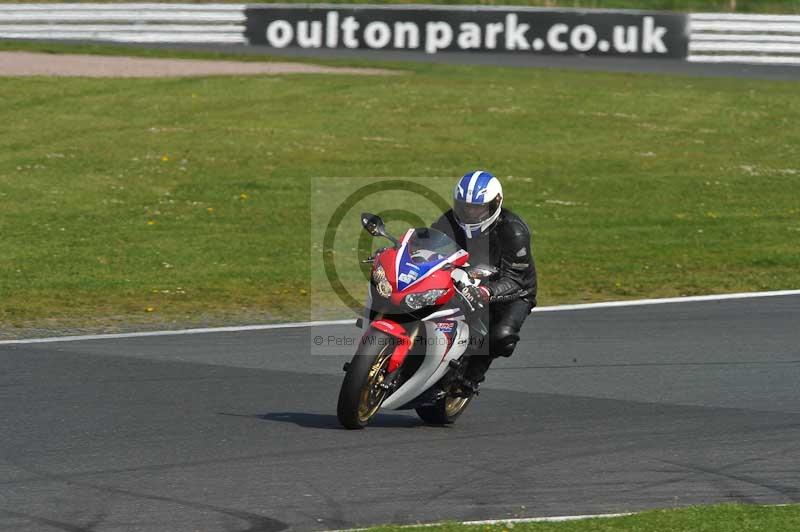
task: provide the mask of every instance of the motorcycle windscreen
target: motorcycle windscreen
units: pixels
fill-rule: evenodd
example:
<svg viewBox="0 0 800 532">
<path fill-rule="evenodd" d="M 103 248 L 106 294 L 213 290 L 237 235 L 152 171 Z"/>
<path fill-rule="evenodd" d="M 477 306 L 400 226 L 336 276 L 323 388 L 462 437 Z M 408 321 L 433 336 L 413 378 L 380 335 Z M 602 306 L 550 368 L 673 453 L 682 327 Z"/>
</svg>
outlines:
<svg viewBox="0 0 800 532">
<path fill-rule="evenodd" d="M 416 228 L 410 238 L 403 245 L 398 255 L 397 282 L 398 290 L 404 290 L 419 281 L 461 249 L 455 242 L 446 235 L 438 230 L 427 228 Z"/>
</svg>

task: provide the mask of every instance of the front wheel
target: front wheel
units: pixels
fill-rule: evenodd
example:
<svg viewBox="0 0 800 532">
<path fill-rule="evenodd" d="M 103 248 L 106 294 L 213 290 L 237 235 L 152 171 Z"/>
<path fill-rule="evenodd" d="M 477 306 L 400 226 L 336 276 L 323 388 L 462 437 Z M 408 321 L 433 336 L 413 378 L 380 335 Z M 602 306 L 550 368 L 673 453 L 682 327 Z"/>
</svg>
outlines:
<svg viewBox="0 0 800 532">
<path fill-rule="evenodd" d="M 461 415 L 473 398 L 473 395 L 466 397 L 451 395 L 452 392 L 447 392 L 449 393 L 432 405 L 418 407 L 415 409 L 419 417 L 428 424 L 443 425 L 452 424 Z"/>
<path fill-rule="evenodd" d="M 350 363 L 340 390 L 337 408 L 337 417 L 341 424 L 347 429 L 361 429 L 365 427 L 378 411 L 388 392 L 382 385 L 387 373 L 387 369 L 394 345 L 390 336 L 378 331 L 373 331 L 373 337 L 361 343 Z"/>
</svg>

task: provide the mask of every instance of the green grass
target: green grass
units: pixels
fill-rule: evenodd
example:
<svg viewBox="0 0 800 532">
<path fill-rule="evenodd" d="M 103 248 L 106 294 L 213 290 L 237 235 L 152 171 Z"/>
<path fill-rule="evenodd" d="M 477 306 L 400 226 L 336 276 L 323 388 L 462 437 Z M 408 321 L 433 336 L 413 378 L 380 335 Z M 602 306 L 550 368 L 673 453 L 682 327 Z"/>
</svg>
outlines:
<svg viewBox="0 0 800 532">
<path fill-rule="evenodd" d="M 800 287 L 800 110 L 797 83 L 416 64 L 399 76 L 363 77 L 310 75 L 127 80 L 20 78 L 0 78 L 0 123 L 0 335 L 25 327 L 112 327 L 118 324 L 213 323 L 304 318 L 333 308 L 336 300 L 327 287 L 316 282 L 309 254 L 312 232 L 310 178 L 322 176 L 456 176 L 474 167 L 492 169 L 505 183 L 508 206 L 527 218 L 534 230 L 534 246 L 540 272 L 540 304 L 792 288 Z"/>
<path fill-rule="evenodd" d="M 569 522 L 551 523 L 526 523 L 487 525 L 464 525 L 452 523 L 426 527 L 408 527 L 386 526 L 370 528 L 370 532 L 420 531 L 443 532 L 533 532 L 757 532 L 793 532 L 800 529 L 800 506 L 765 506 L 728 504 L 706 507 L 693 507 L 675 510 L 661 510 L 644 512 L 627 517 L 593 519 Z"/>
<path fill-rule="evenodd" d="M 377 0 L 331 0 L 326 3 L 341 4 L 412 4 L 517 5 L 547 7 L 586 8 L 667 10 L 678 11 L 696 11 L 758 13 L 800 13 L 800 1 L 796 0 Z M 305 0 L 287 0 L 283 3 L 310 3 Z M 238 0 L 219 0 L 223 3 L 242 3 Z M 126 0 L 111 0 L 106 3 L 128 2 Z M 0 0 L 0 3 L 14 2 L 16 0 Z M 42 0 L 46 2 L 59 2 L 62 0 Z M 192 0 L 187 3 L 203 3 L 198 0 Z"/>
</svg>

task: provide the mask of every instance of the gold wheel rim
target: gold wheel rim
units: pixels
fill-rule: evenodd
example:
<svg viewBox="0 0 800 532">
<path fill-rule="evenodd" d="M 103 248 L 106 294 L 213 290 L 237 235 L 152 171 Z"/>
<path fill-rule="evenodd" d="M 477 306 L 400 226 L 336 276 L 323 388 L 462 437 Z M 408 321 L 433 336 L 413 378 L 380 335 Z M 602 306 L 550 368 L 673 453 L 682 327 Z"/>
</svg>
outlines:
<svg viewBox="0 0 800 532">
<path fill-rule="evenodd" d="M 367 381 L 362 389 L 359 401 L 358 414 L 359 420 L 363 423 L 368 422 L 375 414 L 378 410 L 386 395 L 387 390 L 379 388 L 385 377 L 385 369 L 391 357 L 387 350 L 388 345 L 376 358 L 368 374 Z"/>
<path fill-rule="evenodd" d="M 470 398 L 466 397 L 454 397 L 448 395 L 445 399 L 445 414 L 449 417 L 457 415 L 466 405 L 469 401 Z"/>
</svg>

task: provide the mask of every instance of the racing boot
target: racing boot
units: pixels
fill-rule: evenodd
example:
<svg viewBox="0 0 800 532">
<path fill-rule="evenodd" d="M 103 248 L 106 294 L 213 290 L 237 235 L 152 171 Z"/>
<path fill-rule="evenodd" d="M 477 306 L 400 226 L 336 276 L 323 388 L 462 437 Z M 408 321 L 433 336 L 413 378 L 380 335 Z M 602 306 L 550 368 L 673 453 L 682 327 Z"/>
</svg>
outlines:
<svg viewBox="0 0 800 532">
<path fill-rule="evenodd" d="M 485 374 L 492 362 L 492 358 L 487 355 L 482 355 L 474 354 L 469 357 L 465 371 L 456 388 L 455 395 L 465 397 L 479 394 L 480 385 L 485 379 Z"/>
<path fill-rule="evenodd" d="M 485 380 L 485 375 L 494 359 L 488 355 L 474 355 L 470 357 L 465 373 L 465 378 L 473 383 L 476 387 Z"/>
</svg>

